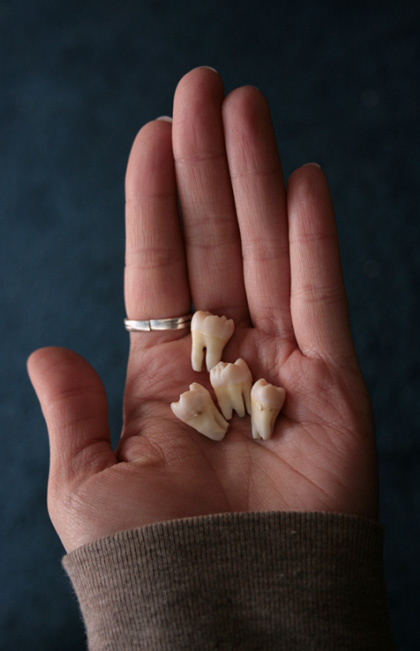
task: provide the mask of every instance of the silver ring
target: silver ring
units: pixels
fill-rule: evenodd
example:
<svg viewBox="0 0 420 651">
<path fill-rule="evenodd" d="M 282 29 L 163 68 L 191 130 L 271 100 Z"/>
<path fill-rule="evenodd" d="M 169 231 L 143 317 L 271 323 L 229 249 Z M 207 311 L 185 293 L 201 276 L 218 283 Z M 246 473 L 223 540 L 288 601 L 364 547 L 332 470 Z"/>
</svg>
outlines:
<svg viewBox="0 0 420 651">
<path fill-rule="evenodd" d="M 159 319 L 143 320 L 135 320 L 125 319 L 124 323 L 126 330 L 131 332 L 148 331 L 156 331 L 177 330 L 185 328 L 189 326 L 192 318 L 192 313 L 184 316 L 179 317 Z"/>
</svg>

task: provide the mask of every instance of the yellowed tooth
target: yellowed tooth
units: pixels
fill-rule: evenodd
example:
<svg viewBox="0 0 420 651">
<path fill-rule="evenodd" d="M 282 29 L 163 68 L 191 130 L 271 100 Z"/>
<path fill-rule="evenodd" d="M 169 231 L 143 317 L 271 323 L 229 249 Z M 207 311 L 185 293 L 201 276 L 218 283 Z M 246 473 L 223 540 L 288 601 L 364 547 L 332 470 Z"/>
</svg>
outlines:
<svg viewBox="0 0 420 651">
<path fill-rule="evenodd" d="M 286 392 L 284 388 L 274 386 L 263 379 L 259 379 L 253 386 L 251 390 L 251 413 L 252 435 L 254 439 L 260 439 L 267 440 L 271 437 L 276 419 L 285 401 L 286 396 Z"/>
<path fill-rule="evenodd" d="M 251 415 L 251 402 L 250 395 L 252 383 L 252 376 L 249 367 L 243 359 L 239 358 L 235 363 L 220 362 L 210 370 L 210 381 L 216 395 L 219 406 L 225 419 L 231 419 L 233 409 L 240 417 L 244 417 L 246 412 Z"/>
<path fill-rule="evenodd" d="M 232 319 L 227 319 L 227 317 L 214 315 L 206 311 L 198 311 L 194 313 L 191 323 L 192 347 L 191 359 L 193 371 L 201 371 L 203 365 L 204 351 L 206 351 L 206 367 L 209 372 L 221 359 L 223 348 L 231 337 L 234 331 L 234 323 Z"/>
<path fill-rule="evenodd" d="M 229 425 L 219 411 L 214 403 L 208 390 L 198 383 L 192 383 L 187 391 L 181 394 L 178 402 L 171 403 L 171 408 L 176 417 L 210 439 L 218 441 L 223 439 L 229 427 Z"/>
</svg>

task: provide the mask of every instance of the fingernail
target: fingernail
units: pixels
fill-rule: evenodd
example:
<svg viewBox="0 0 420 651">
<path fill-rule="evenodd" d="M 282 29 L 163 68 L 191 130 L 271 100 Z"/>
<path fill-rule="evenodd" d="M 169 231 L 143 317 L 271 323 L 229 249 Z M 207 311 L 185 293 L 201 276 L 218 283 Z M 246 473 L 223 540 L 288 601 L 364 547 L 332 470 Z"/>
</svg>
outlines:
<svg viewBox="0 0 420 651">
<path fill-rule="evenodd" d="M 199 68 L 207 69 L 212 71 L 216 73 L 217 74 L 219 74 L 217 70 L 214 68 L 210 66 L 204 65 L 203 66 L 199 66 Z"/>
<path fill-rule="evenodd" d="M 172 117 L 164 115 L 157 118 L 155 119 L 162 121 L 172 123 Z"/>
<path fill-rule="evenodd" d="M 314 166 L 320 169 L 321 169 L 321 167 L 318 163 L 314 162 L 310 162 L 308 163 L 307 163 L 303 166 Z"/>
</svg>

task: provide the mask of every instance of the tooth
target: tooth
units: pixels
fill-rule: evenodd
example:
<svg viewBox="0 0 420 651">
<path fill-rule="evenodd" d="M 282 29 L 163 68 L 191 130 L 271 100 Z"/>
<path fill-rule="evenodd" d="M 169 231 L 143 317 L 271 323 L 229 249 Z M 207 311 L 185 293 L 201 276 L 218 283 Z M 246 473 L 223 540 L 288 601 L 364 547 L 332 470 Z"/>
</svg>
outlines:
<svg viewBox="0 0 420 651">
<path fill-rule="evenodd" d="M 176 417 L 207 437 L 213 440 L 219 441 L 223 439 L 229 426 L 215 405 L 208 390 L 204 387 L 197 383 L 192 383 L 187 391 L 181 394 L 178 402 L 171 403 L 171 408 Z"/>
<path fill-rule="evenodd" d="M 252 383 L 252 376 L 248 366 L 244 360 L 240 358 L 234 363 L 230 363 L 220 362 L 210 370 L 210 381 L 216 395 L 219 406 L 225 419 L 231 419 L 233 409 L 240 417 L 244 417 L 246 412 L 251 415 L 251 402 L 250 395 Z"/>
<path fill-rule="evenodd" d="M 192 353 L 191 358 L 193 371 L 202 371 L 204 352 L 204 348 L 206 351 L 206 367 L 208 371 L 221 360 L 223 348 L 232 335 L 234 330 L 234 323 L 232 319 L 228 319 L 224 316 L 220 316 L 212 315 L 210 312 L 198 311 L 194 313 L 191 323 L 192 345 Z"/>
<path fill-rule="evenodd" d="M 253 386 L 251 390 L 251 412 L 252 434 L 253 438 L 267 440 L 270 438 L 274 428 L 275 421 L 285 401 L 286 395 L 285 389 L 270 384 L 263 379 L 259 379 Z"/>
</svg>

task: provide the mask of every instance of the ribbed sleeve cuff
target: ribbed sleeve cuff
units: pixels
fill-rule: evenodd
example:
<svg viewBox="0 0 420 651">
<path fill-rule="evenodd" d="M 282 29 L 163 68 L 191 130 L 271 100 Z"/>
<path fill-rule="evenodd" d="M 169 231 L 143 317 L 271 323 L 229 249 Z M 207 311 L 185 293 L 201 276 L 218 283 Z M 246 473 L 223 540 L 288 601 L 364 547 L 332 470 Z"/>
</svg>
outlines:
<svg viewBox="0 0 420 651">
<path fill-rule="evenodd" d="M 171 521 L 119 533 L 78 549 L 65 556 L 63 563 L 77 594 L 91 650 L 133 651 L 137 649 L 166 650 L 201 649 L 251 650 L 265 649 L 300 650 L 392 650 L 383 573 L 383 529 L 373 521 L 342 514 L 265 512 L 226 514 Z"/>
</svg>

